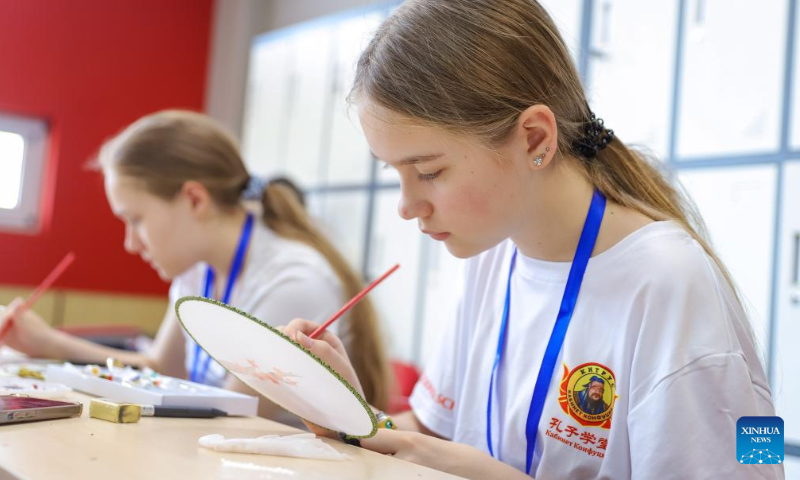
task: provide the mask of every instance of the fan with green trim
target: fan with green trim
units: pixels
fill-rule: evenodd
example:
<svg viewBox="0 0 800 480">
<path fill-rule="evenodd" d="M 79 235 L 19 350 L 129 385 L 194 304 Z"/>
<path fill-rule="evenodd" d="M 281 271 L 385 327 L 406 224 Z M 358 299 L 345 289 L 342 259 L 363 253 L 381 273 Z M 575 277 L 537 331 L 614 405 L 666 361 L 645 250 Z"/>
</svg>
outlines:
<svg viewBox="0 0 800 480">
<path fill-rule="evenodd" d="M 246 313 L 223 303 L 202 297 L 189 296 L 179 299 L 175 308 L 179 321 L 191 337 L 216 361 L 243 382 L 273 402 L 303 419 L 319 426 L 351 436 L 364 438 L 374 435 L 377 429 L 377 422 L 374 414 L 362 396 L 332 368 L 305 348 L 273 327 Z"/>
</svg>

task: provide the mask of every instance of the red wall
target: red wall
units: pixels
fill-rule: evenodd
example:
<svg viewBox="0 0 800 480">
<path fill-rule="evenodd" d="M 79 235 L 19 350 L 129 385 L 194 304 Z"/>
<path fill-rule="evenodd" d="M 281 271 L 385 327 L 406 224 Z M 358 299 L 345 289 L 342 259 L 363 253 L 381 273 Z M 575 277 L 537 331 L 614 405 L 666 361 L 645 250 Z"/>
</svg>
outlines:
<svg viewBox="0 0 800 480">
<path fill-rule="evenodd" d="M 101 174 L 85 170 L 85 165 L 105 139 L 140 116 L 159 109 L 174 107 L 202 110 L 210 36 L 213 0 L 4 0 L 0 2 L 0 112 L 44 118 L 48 121 L 50 130 L 43 203 L 45 217 L 41 233 L 35 236 L 0 233 L 0 284 L 37 285 L 68 251 L 75 251 L 77 260 L 55 285 L 59 287 L 130 293 L 164 293 L 168 288 L 145 263 L 123 251 L 123 224 L 113 217 L 104 197 Z"/>
</svg>

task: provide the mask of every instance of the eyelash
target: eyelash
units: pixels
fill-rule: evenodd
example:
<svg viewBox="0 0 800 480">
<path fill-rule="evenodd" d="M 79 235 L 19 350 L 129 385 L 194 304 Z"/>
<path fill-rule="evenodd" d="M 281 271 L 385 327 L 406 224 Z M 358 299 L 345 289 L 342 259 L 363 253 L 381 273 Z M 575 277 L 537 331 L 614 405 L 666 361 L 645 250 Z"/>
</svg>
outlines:
<svg viewBox="0 0 800 480">
<path fill-rule="evenodd" d="M 422 173 L 418 174 L 418 178 L 423 181 L 432 181 L 439 177 L 441 175 L 442 171 L 443 170 L 439 170 L 439 171 L 432 173 L 426 174 L 422 174 Z"/>
<path fill-rule="evenodd" d="M 419 173 L 418 176 L 419 180 L 424 181 L 432 181 L 439 177 L 443 170 L 438 171 L 433 173 L 425 174 Z M 379 167 L 383 170 L 388 170 L 392 168 L 388 163 L 381 163 L 383 164 Z"/>
</svg>

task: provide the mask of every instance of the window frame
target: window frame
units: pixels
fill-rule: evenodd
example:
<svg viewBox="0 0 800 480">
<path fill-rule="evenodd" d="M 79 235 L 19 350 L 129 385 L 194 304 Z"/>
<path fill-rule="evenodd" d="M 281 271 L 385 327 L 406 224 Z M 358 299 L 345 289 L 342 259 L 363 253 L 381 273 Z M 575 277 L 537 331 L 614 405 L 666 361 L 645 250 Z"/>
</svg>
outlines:
<svg viewBox="0 0 800 480">
<path fill-rule="evenodd" d="M 0 131 L 20 135 L 24 141 L 19 200 L 17 206 L 11 209 L 0 208 L 0 232 L 9 233 L 36 234 L 41 230 L 41 206 L 43 179 L 45 172 L 45 159 L 48 136 L 48 126 L 46 120 L 9 114 L 0 113 Z"/>
</svg>

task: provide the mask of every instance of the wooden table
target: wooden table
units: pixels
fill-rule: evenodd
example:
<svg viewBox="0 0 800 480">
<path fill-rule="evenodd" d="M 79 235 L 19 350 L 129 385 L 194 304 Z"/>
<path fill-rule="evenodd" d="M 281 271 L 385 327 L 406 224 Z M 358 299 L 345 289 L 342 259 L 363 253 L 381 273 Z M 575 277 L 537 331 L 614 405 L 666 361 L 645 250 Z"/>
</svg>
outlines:
<svg viewBox="0 0 800 480">
<path fill-rule="evenodd" d="M 454 479 L 458 477 L 338 442 L 325 440 L 352 459 L 347 461 L 324 461 L 262 455 L 220 453 L 200 447 L 197 441 L 203 435 L 218 433 L 230 438 L 251 438 L 274 433 L 278 434 L 297 433 L 297 429 L 275 422 L 255 417 L 234 417 L 210 419 L 185 419 L 146 417 L 133 424 L 119 424 L 88 418 L 89 396 L 71 392 L 64 400 L 81 401 L 84 405 L 83 415 L 79 418 L 5 425 L 0 427 L 0 478 L 42 480 L 61 479 L 191 479 L 360 479 Z"/>
</svg>

